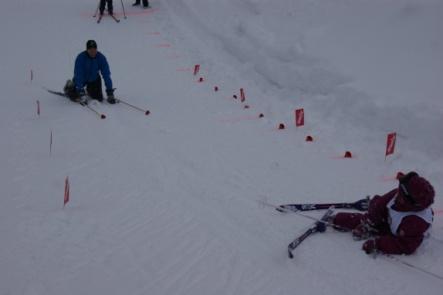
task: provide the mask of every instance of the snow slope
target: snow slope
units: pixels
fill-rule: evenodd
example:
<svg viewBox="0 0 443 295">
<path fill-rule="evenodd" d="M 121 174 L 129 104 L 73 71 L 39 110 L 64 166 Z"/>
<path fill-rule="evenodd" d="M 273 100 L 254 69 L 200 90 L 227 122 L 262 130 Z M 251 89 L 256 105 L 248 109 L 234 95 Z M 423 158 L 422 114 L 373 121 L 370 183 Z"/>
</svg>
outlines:
<svg viewBox="0 0 443 295">
<path fill-rule="evenodd" d="M 392 294 L 441 293 L 442 281 L 387 258 L 371 259 L 360 250 L 361 245 L 348 235 L 330 231 L 307 240 L 296 250 L 294 261 L 287 258 L 286 245 L 313 222 L 294 214 L 282 215 L 261 203 L 352 201 L 368 195 L 381 194 L 396 186 L 396 171 L 417 170 L 433 183 L 437 193 L 435 221 L 431 236 L 414 255 L 400 259 L 443 276 L 443 263 L 442 140 L 441 133 L 443 107 L 440 97 L 443 53 L 441 39 L 443 2 L 435 0 L 399 0 L 395 1 L 343 0 L 326 1 L 260 0 L 151 0 L 152 10 L 134 8 L 124 1 L 128 19 L 122 19 L 120 1 L 113 1 L 121 23 L 105 17 L 98 26 L 92 17 L 96 4 L 90 1 L 18 0 L 4 3 L 0 15 L 0 84 L 2 90 L 0 116 L 1 145 L 0 197 L 0 294 L 294 294 Z M 74 59 L 89 38 L 94 38 L 110 63 L 117 96 L 152 112 L 148 117 L 123 105 L 92 104 L 108 118 L 102 121 L 88 110 L 45 92 L 42 86 L 59 90 L 72 74 Z M 385 161 L 384 151 L 387 132 L 398 131 L 397 152 Z M 294 108 L 305 107 L 307 126 L 297 129 L 292 126 Z M 66 175 L 71 181 L 71 202 L 63 209 L 63 186 Z M 248 109 L 232 97 L 242 86 L 246 92 Z M 193 64 L 201 64 L 202 84 L 192 74 Z M 345 150 L 353 151 L 355 159 L 341 159 Z M 282 121 L 289 127 L 281 132 L 275 127 Z M 36 116 L 36 99 L 41 103 L 41 116 Z M 313 144 L 303 141 L 308 133 L 314 137 Z M 52 153 L 48 151 L 51 131 L 53 135 Z M 320 211 L 308 214 L 319 218 Z"/>
</svg>

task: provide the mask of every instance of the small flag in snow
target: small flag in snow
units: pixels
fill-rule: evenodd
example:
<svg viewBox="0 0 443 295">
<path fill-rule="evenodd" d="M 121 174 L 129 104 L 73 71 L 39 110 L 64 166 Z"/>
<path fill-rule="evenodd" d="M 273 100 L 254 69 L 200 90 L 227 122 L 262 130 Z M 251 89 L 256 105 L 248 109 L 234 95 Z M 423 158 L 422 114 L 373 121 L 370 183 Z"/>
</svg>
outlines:
<svg viewBox="0 0 443 295">
<path fill-rule="evenodd" d="M 200 68 L 200 65 L 198 64 L 194 66 L 194 73 L 193 73 L 195 77 L 199 72 Z"/>
<path fill-rule="evenodd" d="M 68 177 L 66 177 L 65 182 L 64 200 L 64 206 L 69 202 L 70 192 L 70 186 Z"/>
<path fill-rule="evenodd" d="M 244 102 L 245 100 L 245 95 L 244 90 L 242 87 L 240 90 L 240 94 L 241 102 Z"/>
<path fill-rule="evenodd" d="M 295 110 L 295 123 L 297 127 L 304 126 L 304 109 L 299 109 Z"/>
<path fill-rule="evenodd" d="M 386 151 L 385 156 L 387 156 L 394 153 L 396 141 L 396 134 L 394 131 L 393 133 L 389 133 L 387 136 L 387 138 Z"/>
</svg>

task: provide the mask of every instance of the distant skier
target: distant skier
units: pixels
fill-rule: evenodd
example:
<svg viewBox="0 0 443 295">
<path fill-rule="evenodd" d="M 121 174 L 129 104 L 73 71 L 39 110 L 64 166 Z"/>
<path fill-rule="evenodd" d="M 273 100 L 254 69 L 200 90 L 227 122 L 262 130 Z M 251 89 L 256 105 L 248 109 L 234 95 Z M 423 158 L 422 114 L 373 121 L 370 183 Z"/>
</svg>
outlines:
<svg viewBox="0 0 443 295">
<path fill-rule="evenodd" d="M 99 8 L 100 14 L 101 15 L 103 15 L 105 8 L 105 7 L 107 3 L 108 13 L 109 15 L 113 15 L 113 0 L 100 0 Z"/>
<path fill-rule="evenodd" d="M 147 0 L 142 0 L 143 4 L 143 8 L 149 8 L 149 1 Z M 132 6 L 139 6 L 141 1 L 140 0 L 136 0 L 135 3 L 132 4 Z"/>
<path fill-rule="evenodd" d="M 352 230 L 353 237 L 357 240 L 367 240 L 361 248 L 368 254 L 379 252 L 389 254 L 412 254 L 421 244 L 427 231 L 430 228 L 433 221 L 433 213 L 431 206 L 434 200 L 435 193 L 431 184 L 425 179 L 414 172 L 410 172 L 399 179 L 399 187 L 389 192 L 382 196 L 376 196 L 370 200 L 368 212 L 364 214 L 358 213 L 339 213 L 332 217 L 332 222 L 338 230 Z"/>
<path fill-rule="evenodd" d="M 93 40 L 88 40 L 86 44 L 86 50 L 80 53 L 77 57 L 75 62 L 74 75 L 73 80 L 68 80 L 64 88 L 64 92 L 72 101 L 80 101 L 85 95 L 84 87 L 86 86 L 88 96 L 101 102 L 103 101 L 102 84 L 101 77 L 102 75 L 105 82 L 107 98 L 108 103 L 112 104 L 116 103 L 111 75 L 108 63 L 105 56 L 101 52 L 97 51 L 97 43 Z"/>
</svg>

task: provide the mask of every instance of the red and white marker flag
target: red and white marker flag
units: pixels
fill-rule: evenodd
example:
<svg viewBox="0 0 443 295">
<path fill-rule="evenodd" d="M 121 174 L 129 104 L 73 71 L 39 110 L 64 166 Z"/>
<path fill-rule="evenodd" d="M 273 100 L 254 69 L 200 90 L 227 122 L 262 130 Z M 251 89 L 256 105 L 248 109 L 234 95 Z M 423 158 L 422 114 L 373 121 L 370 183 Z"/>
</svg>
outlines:
<svg viewBox="0 0 443 295">
<path fill-rule="evenodd" d="M 394 131 L 393 133 L 389 133 L 387 136 L 387 140 L 386 149 L 385 158 L 389 155 L 394 153 L 396 141 L 396 134 Z"/>
<path fill-rule="evenodd" d="M 194 66 L 194 71 L 193 75 L 195 76 L 199 73 L 200 67 L 200 65 L 198 64 Z"/>
<path fill-rule="evenodd" d="M 245 100 L 245 95 L 244 90 L 242 87 L 240 90 L 240 98 L 241 102 L 244 102 Z"/>
<path fill-rule="evenodd" d="M 304 109 L 299 109 L 295 110 L 295 124 L 297 127 L 304 126 Z"/>
<path fill-rule="evenodd" d="M 66 177 L 65 182 L 64 200 L 64 206 L 69 202 L 70 190 L 70 186 L 68 177 Z"/>
</svg>

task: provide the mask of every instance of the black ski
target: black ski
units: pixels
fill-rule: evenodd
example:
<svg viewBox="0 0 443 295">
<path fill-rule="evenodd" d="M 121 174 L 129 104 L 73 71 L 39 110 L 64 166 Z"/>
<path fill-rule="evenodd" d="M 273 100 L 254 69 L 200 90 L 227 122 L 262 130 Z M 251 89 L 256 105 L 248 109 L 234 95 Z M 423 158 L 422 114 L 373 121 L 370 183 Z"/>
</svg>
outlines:
<svg viewBox="0 0 443 295">
<path fill-rule="evenodd" d="M 46 90 L 50 93 L 56 95 L 70 99 L 65 93 L 57 91 L 49 90 L 51 89 L 43 88 Z M 87 101 L 76 101 L 70 100 L 72 101 L 79 104 L 83 106 L 87 105 Z"/>
<path fill-rule="evenodd" d="M 120 19 L 119 19 L 113 15 L 110 15 L 115 22 L 119 23 L 120 21 Z M 103 17 L 103 15 L 99 15 L 98 20 L 97 18 L 97 23 L 100 23 Z"/>
<path fill-rule="evenodd" d="M 292 253 L 298 245 L 300 245 L 302 241 L 304 241 L 306 238 L 314 233 L 318 232 L 322 232 L 326 231 L 327 219 L 332 215 L 333 211 L 333 207 L 330 207 L 328 210 L 318 222 L 317 220 L 313 226 L 312 226 L 307 230 L 300 236 L 293 240 L 288 246 L 288 255 L 290 259 L 294 258 Z"/>
<path fill-rule="evenodd" d="M 314 204 L 316 203 L 308 204 L 286 204 L 276 207 L 276 210 L 280 212 L 295 211 L 301 211 L 322 210 L 327 209 L 332 206 L 337 209 L 353 209 L 361 211 L 367 211 L 368 209 L 370 199 L 368 197 L 355 202 L 351 203 L 342 202 L 344 203 L 330 203 Z"/>
<path fill-rule="evenodd" d="M 93 112 L 102 119 L 105 119 L 107 115 L 99 113 L 97 110 L 88 105 L 87 101 L 84 102 L 80 101 L 74 101 L 72 102 L 77 103 L 81 105 L 82 106 L 86 107 Z M 56 95 L 70 99 L 69 98 L 66 94 L 65 94 L 62 92 L 55 91 L 45 88 L 43 89 L 47 90 L 50 93 Z"/>
<path fill-rule="evenodd" d="M 120 21 L 120 19 L 116 18 L 114 15 L 110 15 L 118 24 Z"/>
</svg>

